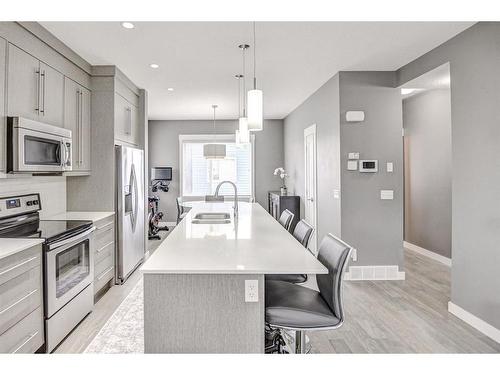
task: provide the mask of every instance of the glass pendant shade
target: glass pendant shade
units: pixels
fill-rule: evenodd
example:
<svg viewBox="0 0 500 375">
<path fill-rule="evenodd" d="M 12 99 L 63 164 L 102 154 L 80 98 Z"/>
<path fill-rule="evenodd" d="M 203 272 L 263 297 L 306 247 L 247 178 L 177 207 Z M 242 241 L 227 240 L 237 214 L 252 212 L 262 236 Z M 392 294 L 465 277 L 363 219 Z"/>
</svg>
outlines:
<svg viewBox="0 0 500 375">
<path fill-rule="evenodd" d="M 259 131 L 263 130 L 263 94 L 262 90 L 254 89 L 248 91 L 247 96 L 247 101 L 248 111 L 247 109 L 248 117 L 248 131 Z"/>
<path fill-rule="evenodd" d="M 248 123 L 248 119 L 244 117 L 240 117 L 242 118 L 239 118 L 239 143 L 243 144 L 245 143 L 249 143 L 249 136 Z"/>
<path fill-rule="evenodd" d="M 224 159 L 226 156 L 226 145 L 224 144 L 219 144 L 213 143 L 211 144 L 205 144 L 203 148 L 203 153 L 205 158 L 208 159 Z"/>
</svg>

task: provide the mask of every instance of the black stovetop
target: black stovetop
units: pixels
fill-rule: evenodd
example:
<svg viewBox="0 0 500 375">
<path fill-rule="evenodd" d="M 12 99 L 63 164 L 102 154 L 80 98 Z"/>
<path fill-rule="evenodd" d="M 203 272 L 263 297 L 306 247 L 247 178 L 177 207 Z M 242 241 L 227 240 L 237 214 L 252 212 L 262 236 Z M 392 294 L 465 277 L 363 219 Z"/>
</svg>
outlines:
<svg viewBox="0 0 500 375">
<path fill-rule="evenodd" d="M 12 217 L 8 219 L 4 219 L 0 221 L 0 237 L 21 238 L 41 238 L 45 239 L 47 243 L 70 237 L 89 229 L 92 225 L 92 221 L 82 221 L 72 220 L 68 221 L 60 220 L 40 220 L 37 214 L 29 214 L 16 217 Z"/>
</svg>

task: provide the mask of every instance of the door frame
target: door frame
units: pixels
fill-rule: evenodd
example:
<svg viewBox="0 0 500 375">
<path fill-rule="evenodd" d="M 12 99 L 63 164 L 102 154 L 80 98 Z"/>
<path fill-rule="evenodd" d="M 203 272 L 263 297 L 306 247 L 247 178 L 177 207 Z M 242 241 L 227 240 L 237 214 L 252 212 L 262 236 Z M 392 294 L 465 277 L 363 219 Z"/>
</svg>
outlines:
<svg viewBox="0 0 500 375">
<path fill-rule="evenodd" d="M 308 199 L 306 195 L 307 193 L 307 161 L 306 142 L 306 138 L 311 135 L 313 136 L 314 151 L 313 154 L 313 171 L 314 190 L 313 194 L 314 198 L 313 202 L 314 212 L 314 223 L 308 223 L 314 226 L 313 239 L 312 237 L 314 247 L 313 250 L 316 255 L 318 251 L 318 233 L 317 226 L 318 228 L 317 189 L 317 142 L 316 125 L 315 123 L 311 125 L 304 129 L 304 162 L 304 207 L 306 208 L 307 203 L 306 200 Z M 304 211 L 304 218 L 306 215 Z"/>
</svg>

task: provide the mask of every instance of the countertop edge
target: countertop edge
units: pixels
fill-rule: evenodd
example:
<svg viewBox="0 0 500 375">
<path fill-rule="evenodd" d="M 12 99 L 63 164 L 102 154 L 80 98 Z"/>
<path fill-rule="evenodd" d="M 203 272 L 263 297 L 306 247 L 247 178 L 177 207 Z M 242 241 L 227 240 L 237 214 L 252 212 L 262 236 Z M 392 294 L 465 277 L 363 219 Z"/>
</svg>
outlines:
<svg viewBox="0 0 500 375">
<path fill-rule="evenodd" d="M 18 246 L 12 245 L 12 249 L 4 253 L 0 253 L 0 260 L 8 257 L 17 253 L 31 248 L 38 245 L 42 244 L 44 241 L 44 239 L 32 239 L 4 238 L 5 239 L 0 238 L 0 245 L 2 242 L 2 240 L 7 240 L 15 242 L 20 242 L 19 248 Z"/>
</svg>

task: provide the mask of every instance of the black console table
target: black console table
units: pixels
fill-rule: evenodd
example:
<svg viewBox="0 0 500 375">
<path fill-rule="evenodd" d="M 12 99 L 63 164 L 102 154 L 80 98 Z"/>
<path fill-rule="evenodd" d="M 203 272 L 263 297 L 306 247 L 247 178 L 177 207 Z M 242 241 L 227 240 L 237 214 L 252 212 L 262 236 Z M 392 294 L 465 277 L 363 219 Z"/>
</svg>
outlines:
<svg viewBox="0 0 500 375">
<path fill-rule="evenodd" d="M 291 225 L 291 233 L 300 219 L 300 197 L 292 195 L 283 195 L 278 191 L 270 191 L 268 194 L 268 211 L 277 221 L 282 213 L 286 208 L 294 214 L 294 218 Z"/>
</svg>

